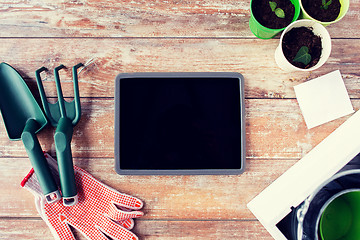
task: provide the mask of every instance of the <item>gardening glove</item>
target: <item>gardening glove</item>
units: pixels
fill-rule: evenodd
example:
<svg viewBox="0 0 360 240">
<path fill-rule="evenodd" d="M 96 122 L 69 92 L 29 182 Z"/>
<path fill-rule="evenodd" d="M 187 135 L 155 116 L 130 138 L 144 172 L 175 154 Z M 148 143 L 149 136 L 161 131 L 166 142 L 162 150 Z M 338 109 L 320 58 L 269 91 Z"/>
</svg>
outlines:
<svg viewBox="0 0 360 240">
<path fill-rule="evenodd" d="M 133 218 L 141 217 L 144 213 L 136 210 L 141 209 L 143 205 L 142 201 L 136 198 L 119 192 L 101 183 L 84 170 L 74 165 L 76 183 L 78 191 L 79 201 L 77 205 L 67 207 L 63 205 L 61 201 L 50 204 L 47 203 L 43 195 L 39 184 L 32 168 L 29 173 L 20 184 L 35 195 L 35 205 L 41 217 L 45 221 L 56 239 L 65 240 L 76 240 L 69 226 L 69 225 L 78 230 L 90 240 L 108 240 L 108 236 L 115 240 L 138 240 L 135 234 L 128 230 L 134 226 Z M 45 153 L 45 156 L 56 180 L 59 179 L 56 161 L 49 155 Z"/>
</svg>

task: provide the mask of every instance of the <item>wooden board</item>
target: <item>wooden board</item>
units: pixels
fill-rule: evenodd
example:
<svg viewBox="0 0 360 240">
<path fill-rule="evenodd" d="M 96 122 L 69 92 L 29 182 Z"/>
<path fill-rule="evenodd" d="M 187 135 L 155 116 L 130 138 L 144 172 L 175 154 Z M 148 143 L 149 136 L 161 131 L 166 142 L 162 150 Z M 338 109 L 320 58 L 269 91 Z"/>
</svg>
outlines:
<svg viewBox="0 0 360 240">
<path fill-rule="evenodd" d="M 4 0 L 0 4 L 0 62 L 4 61 L 15 67 L 25 79 L 39 101 L 35 79 L 35 70 L 45 65 L 50 71 L 42 74 L 49 100 L 54 102 L 56 95 L 52 71 L 57 65 L 64 64 L 69 68 L 60 72 L 64 94 L 68 97 L 72 97 L 71 67 L 80 62 L 93 61 L 79 75 L 80 92 L 83 112 L 81 121 L 75 128 L 72 146 L 75 164 L 87 170 L 102 182 L 122 192 L 137 196 L 145 202 L 145 216 L 137 220 L 134 231 L 142 240 L 167 239 L 251 239 L 267 240 L 272 238 L 247 208 L 246 204 L 320 142 L 349 117 L 344 117 L 310 130 L 306 127 L 295 97 L 293 86 L 335 70 L 340 69 L 355 110 L 360 109 L 360 47 L 360 1 L 350 0 L 350 8 L 346 16 L 339 22 L 327 27 L 332 39 L 332 53 L 326 64 L 318 70 L 308 73 L 299 72 L 285 73 L 275 65 L 274 54 L 280 37 L 266 41 L 255 38 L 248 27 L 250 12 L 250 0 L 154 1 L 150 0 L 130 1 L 100 0 L 49 1 Z M 114 80 L 117 74 L 127 72 L 222 72 L 241 72 L 245 76 L 247 169 L 244 174 L 237 176 L 120 176 L 114 172 Z M 22 143 L 18 141 L 9 141 L 2 121 L 0 121 L 0 234 L 0 239 L 53 239 L 51 233 L 36 211 L 31 194 L 18 185 L 31 167 Z M 42 146 L 54 156 L 53 128 L 47 126 L 38 136 Z M 77 232 L 76 239 L 86 239 Z"/>
<path fill-rule="evenodd" d="M 134 231 L 134 233 L 142 239 L 153 240 L 170 240 L 184 239 L 188 240 L 193 239 L 208 240 L 210 235 L 214 239 L 246 239 L 269 240 L 273 238 L 269 235 L 259 222 L 255 221 L 186 221 L 140 220 L 136 220 Z M 38 218 L 33 218 L 31 219 L 9 219 L 10 221 L 0 219 L 0 226 L 1 238 L 6 239 L 49 240 L 53 239 L 50 231 L 46 228 L 46 224 Z M 86 240 L 79 232 L 75 232 L 75 236 L 80 240 Z"/>
<path fill-rule="evenodd" d="M 245 111 L 246 117 L 246 143 L 247 151 L 246 155 L 248 158 L 265 159 L 279 159 L 283 158 L 298 159 L 314 147 L 341 124 L 347 117 L 342 118 L 310 130 L 307 129 L 297 102 L 295 99 L 247 99 L 245 102 L 246 107 Z M 74 129 L 74 133 L 72 142 L 73 156 L 85 158 L 114 157 L 114 103 L 113 99 L 82 99 L 82 106 L 83 114 L 79 123 Z M 26 153 L 21 141 L 10 141 L 7 136 L 3 122 L 0 123 L 0 157 L 26 157 Z M 49 152 L 55 155 L 55 148 L 53 138 L 54 129 L 49 126 L 46 129 L 38 134 L 39 140 L 44 150 Z M 358 100 L 353 100 L 354 108 L 359 110 L 360 104 Z"/>
<path fill-rule="evenodd" d="M 7 62 L 16 68 L 28 81 L 33 92 L 37 93 L 35 77 L 35 71 L 44 65 L 50 72 L 41 74 L 48 96 L 56 96 L 53 74 L 53 69 L 63 63 L 69 69 L 60 71 L 65 96 L 72 96 L 71 67 L 80 62 L 84 63 L 93 58 L 93 63 L 79 74 L 80 93 L 82 97 L 114 97 L 114 81 L 117 74 L 129 72 L 238 72 L 243 74 L 245 79 L 245 97 L 250 98 L 295 98 L 293 86 L 333 71 L 339 69 L 342 74 L 351 98 L 360 98 L 360 84 L 359 63 L 360 49 L 355 46 L 360 46 L 360 39 L 333 39 L 332 44 L 332 53 L 327 63 L 317 71 L 308 73 L 297 72 L 287 73 L 278 68 L 274 59 L 274 53 L 279 41 L 278 39 L 266 40 L 252 39 L 91 39 L 0 39 L 1 60 Z"/>
<path fill-rule="evenodd" d="M 238 1 L 234 0 L 180 1 L 175 0 L 165 1 L 151 1 L 143 0 L 139 1 L 93 0 L 88 1 L 78 0 L 73 1 L 47 0 L 41 2 L 20 0 L 21 1 L 7 0 L 2 1 L 0 20 L 2 27 L 0 37 L 68 37 L 72 38 L 83 37 L 177 37 L 185 38 L 192 37 L 206 37 L 243 38 L 254 37 L 247 26 L 250 15 L 250 0 Z M 360 3 L 356 0 L 351 0 L 349 12 L 342 21 L 329 27 L 330 33 L 334 33 L 336 38 L 348 38 L 359 37 L 360 17 Z"/>
<path fill-rule="evenodd" d="M 254 220 L 254 217 L 245 205 L 267 186 L 297 161 L 295 160 L 248 160 L 246 172 L 241 175 L 219 176 L 121 176 L 116 174 L 114 170 L 114 160 L 105 158 L 93 159 L 75 159 L 75 164 L 90 172 L 93 176 L 107 185 L 116 189 L 121 192 L 133 195 L 145 201 L 145 214 L 144 219 L 161 219 L 224 220 L 228 219 L 237 220 Z M 34 204 L 32 195 L 20 187 L 20 183 L 30 170 L 29 160 L 25 158 L 1 158 L 0 183 L 4 187 L 0 189 L 0 217 L 38 217 Z"/>
</svg>

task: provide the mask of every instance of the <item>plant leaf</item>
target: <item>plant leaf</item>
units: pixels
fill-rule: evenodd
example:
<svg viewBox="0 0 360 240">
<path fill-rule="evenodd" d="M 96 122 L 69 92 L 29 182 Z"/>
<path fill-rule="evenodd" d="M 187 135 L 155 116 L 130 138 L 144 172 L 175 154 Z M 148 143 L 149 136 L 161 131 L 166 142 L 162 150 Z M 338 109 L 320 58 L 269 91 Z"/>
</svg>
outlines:
<svg viewBox="0 0 360 240">
<path fill-rule="evenodd" d="M 285 18 L 285 13 L 281 8 L 277 8 L 275 11 L 276 16 L 280 18 Z"/>
<path fill-rule="evenodd" d="M 269 1 L 270 8 L 271 8 L 273 12 L 274 12 L 277 6 L 277 3 L 272 1 Z"/>
<path fill-rule="evenodd" d="M 322 0 L 322 7 L 320 8 L 326 9 L 324 10 L 328 9 L 328 8 L 332 2 L 332 0 L 326 1 L 327 0 Z"/>
<path fill-rule="evenodd" d="M 294 59 L 292 60 L 295 62 L 300 62 L 306 65 L 308 65 L 310 63 L 311 59 L 311 55 L 308 53 L 309 51 L 308 47 L 304 46 L 302 46 L 297 53 Z"/>
</svg>

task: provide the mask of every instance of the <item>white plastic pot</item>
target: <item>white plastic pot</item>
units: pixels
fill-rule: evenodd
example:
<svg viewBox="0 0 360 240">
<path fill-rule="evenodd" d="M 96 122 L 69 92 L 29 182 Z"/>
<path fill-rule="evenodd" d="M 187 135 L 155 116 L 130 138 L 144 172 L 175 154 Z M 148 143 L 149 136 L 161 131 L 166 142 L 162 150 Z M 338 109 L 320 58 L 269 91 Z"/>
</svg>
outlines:
<svg viewBox="0 0 360 240">
<path fill-rule="evenodd" d="M 311 16 L 305 11 L 301 0 L 298 2 L 300 3 L 301 13 L 300 18 L 312 20 L 322 24 L 323 26 L 327 26 L 333 23 L 335 23 L 341 20 L 346 14 L 349 8 L 350 2 L 350 0 L 339 0 L 341 5 L 339 16 L 333 21 L 329 22 L 322 22 L 318 20 L 315 19 Z"/>
<path fill-rule="evenodd" d="M 331 51 L 331 39 L 329 34 L 325 27 L 319 23 L 311 20 L 303 19 L 304 20 L 299 20 L 292 23 L 284 30 L 281 36 L 279 44 L 275 52 L 275 60 L 278 66 L 285 71 L 289 72 L 296 71 L 312 71 L 322 66 L 328 59 L 330 55 Z M 299 68 L 293 65 L 285 58 L 282 47 L 283 38 L 285 34 L 293 28 L 297 28 L 300 27 L 306 27 L 311 28 L 314 34 L 321 37 L 322 47 L 322 52 L 319 60 L 317 64 L 312 67 L 307 69 Z"/>
</svg>

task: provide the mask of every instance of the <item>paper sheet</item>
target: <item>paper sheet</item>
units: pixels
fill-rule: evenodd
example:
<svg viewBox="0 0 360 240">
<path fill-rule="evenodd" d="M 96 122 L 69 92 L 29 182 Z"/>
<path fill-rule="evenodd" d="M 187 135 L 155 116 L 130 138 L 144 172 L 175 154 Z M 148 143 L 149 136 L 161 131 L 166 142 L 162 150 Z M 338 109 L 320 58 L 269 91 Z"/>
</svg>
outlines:
<svg viewBox="0 0 360 240">
<path fill-rule="evenodd" d="M 336 119 L 354 112 L 353 108 L 341 75 L 340 71 L 336 70 L 328 74 L 295 86 L 294 88 L 297 99 L 308 129 L 318 126 L 322 124 Z"/>
</svg>

